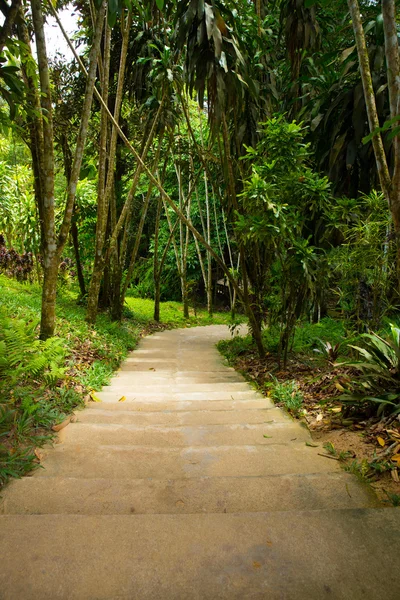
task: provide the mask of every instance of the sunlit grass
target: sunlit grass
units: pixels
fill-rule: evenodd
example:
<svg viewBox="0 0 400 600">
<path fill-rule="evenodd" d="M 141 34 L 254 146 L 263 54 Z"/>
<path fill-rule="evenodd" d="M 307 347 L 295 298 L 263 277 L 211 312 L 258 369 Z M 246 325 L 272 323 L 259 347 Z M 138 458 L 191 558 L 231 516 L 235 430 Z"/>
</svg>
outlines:
<svg viewBox="0 0 400 600">
<path fill-rule="evenodd" d="M 222 324 L 231 324 L 231 316 L 229 312 L 214 312 L 213 317 L 209 317 L 206 309 L 197 307 L 195 312 L 193 308 L 190 308 L 190 318 L 186 320 L 183 314 L 183 307 L 182 303 L 174 301 L 167 301 L 160 304 L 160 318 L 161 322 L 172 325 L 185 327 L 197 325 Z M 139 298 L 127 297 L 126 300 L 127 305 L 132 312 L 135 319 L 149 321 L 153 319 L 154 303 L 152 300 Z"/>
</svg>

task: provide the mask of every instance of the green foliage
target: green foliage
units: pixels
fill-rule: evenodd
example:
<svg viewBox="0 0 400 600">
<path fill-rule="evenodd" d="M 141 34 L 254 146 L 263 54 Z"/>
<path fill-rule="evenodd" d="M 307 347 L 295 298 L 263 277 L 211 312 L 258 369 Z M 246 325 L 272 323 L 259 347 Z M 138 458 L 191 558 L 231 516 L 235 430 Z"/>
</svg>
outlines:
<svg viewBox="0 0 400 600">
<path fill-rule="evenodd" d="M 21 319 L 14 319 L 6 318 L 3 309 L 0 313 L 0 374 L 2 378 L 0 389 L 4 386 L 13 387 L 29 379 L 39 380 L 51 387 L 64 377 L 65 369 L 62 365 L 65 359 L 65 341 L 59 338 L 50 338 L 45 341 L 36 339 L 36 323 L 28 323 Z"/>
<path fill-rule="evenodd" d="M 38 465 L 35 461 L 36 457 L 31 448 L 19 449 L 11 451 L 4 446 L 0 444 L 0 487 L 6 483 L 10 478 L 19 478 L 38 467 Z"/>
<path fill-rule="evenodd" d="M 391 323 L 388 335 L 384 338 L 375 333 L 361 335 L 363 346 L 349 345 L 358 352 L 361 358 L 356 361 L 349 361 L 341 364 L 355 368 L 359 371 L 359 375 L 353 378 L 347 392 L 340 397 L 341 401 L 354 405 L 378 404 L 378 415 L 386 411 L 396 414 L 400 413 L 400 328 Z"/>
<path fill-rule="evenodd" d="M 391 221 L 384 195 L 374 191 L 357 199 L 340 198 L 336 201 L 326 215 L 329 239 L 340 238 L 342 243 L 336 245 L 328 254 L 328 262 L 330 273 L 330 278 L 342 315 L 353 320 L 358 327 L 365 323 L 377 328 L 383 316 L 393 309 L 393 284 L 395 280 L 395 245 L 389 234 L 391 227 Z"/>
<path fill-rule="evenodd" d="M 108 384 L 113 374 L 113 369 L 111 365 L 100 361 L 94 361 L 84 375 L 81 377 L 80 382 L 87 388 L 95 391 L 100 390 L 103 386 Z"/>
<path fill-rule="evenodd" d="M 241 202 L 235 225 L 236 234 L 247 250 L 246 260 L 255 303 L 258 308 L 260 323 L 265 319 L 267 309 L 269 325 L 280 325 L 279 353 L 286 362 L 296 322 L 317 301 L 319 273 L 325 264 L 324 254 L 317 246 L 320 236 L 318 223 L 327 207 L 330 196 L 330 185 L 327 178 L 316 174 L 310 166 L 310 146 L 304 142 L 305 130 L 302 124 L 288 121 L 281 115 L 262 124 L 260 140 L 255 148 L 248 148 L 244 161 L 247 167 L 251 164 L 251 172 L 243 182 L 243 192 L 240 196 Z"/>
<path fill-rule="evenodd" d="M 314 349 L 314 351 L 323 355 L 325 359 L 332 363 L 336 361 L 339 355 L 340 350 L 341 346 L 341 343 L 337 343 L 333 345 L 328 341 L 318 340 L 319 344 L 319 348 Z"/>
<path fill-rule="evenodd" d="M 272 383 L 268 384 L 270 391 L 270 396 L 275 403 L 282 403 L 286 409 L 296 415 L 300 413 L 304 401 L 304 397 L 302 393 L 299 389 L 298 384 L 295 380 L 280 382 L 275 378 L 272 378 Z"/>
</svg>

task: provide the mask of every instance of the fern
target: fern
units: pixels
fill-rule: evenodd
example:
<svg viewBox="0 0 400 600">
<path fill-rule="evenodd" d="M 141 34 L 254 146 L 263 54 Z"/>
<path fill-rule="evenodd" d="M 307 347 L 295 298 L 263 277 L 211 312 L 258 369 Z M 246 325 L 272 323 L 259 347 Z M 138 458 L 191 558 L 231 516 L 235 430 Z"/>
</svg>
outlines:
<svg viewBox="0 0 400 600">
<path fill-rule="evenodd" d="M 53 337 L 43 341 L 36 339 L 36 323 L 26 323 L 22 320 L 10 319 L 0 312 L 0 374 L 4 382 L 8 382 L 8 386 L 30 379 L 34 379 L 52 386 L 65 376 L 65 369 L 63 365 L 65 361 L 65 340 Z"/>
</svg>

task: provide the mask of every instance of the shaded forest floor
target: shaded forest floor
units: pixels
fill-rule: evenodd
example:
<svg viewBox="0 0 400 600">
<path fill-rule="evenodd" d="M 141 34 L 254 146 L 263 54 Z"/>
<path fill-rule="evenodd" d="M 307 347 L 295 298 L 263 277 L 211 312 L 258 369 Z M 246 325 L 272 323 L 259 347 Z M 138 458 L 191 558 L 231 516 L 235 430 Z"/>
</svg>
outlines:
<svg viewBox="0 0 400 600">
<path fill-rule="evenodd" d="M 318 325 L 304 324 L 296 334 L 293 349 L 285 369 L 279 367 L 277 361 L 277 338 L 270 332 L 265 333 L 266 346 L 269 350 L 265 358 L 260 359 L 250 336 L 244 337 L 235 336 L 232 340 L 220 342 L 218 346 L 220 351 L 234 368 L 238 370 L 264 394 L 272 399 L 276 405 L 287 410 L 294 418 L 303 420 L 310 430 L 315 443 L 327 460 L 336 460 L 342 463 L 344 468 L 372 486 L 382 500 L 390 505 L 400 505 L 399 463 L 395 457 L 400 454 L 400 421 L 398 416 L 382 418 L 376 416 L 376 406 L 369 410 L 353 405 L 345 405 L 339 398 L 344 386 L 350 380 L 353 373 L 351 369 L 335 365 L 315 352 L 319 347 L 318 340 L 329 341 L 333 344 L 343 340 L 343 324 L 332 319 L 324 319 Z"/>
</svg>

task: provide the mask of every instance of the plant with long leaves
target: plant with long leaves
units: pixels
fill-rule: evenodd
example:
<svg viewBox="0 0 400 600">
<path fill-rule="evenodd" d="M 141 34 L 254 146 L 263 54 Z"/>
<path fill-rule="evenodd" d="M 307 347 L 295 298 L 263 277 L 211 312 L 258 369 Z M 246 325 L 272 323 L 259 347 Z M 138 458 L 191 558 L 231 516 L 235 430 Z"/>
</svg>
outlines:
<svg viewBox="0 0 400 600">
<path fill-rule="evenodd" d="M 390 331 L 385 338 L 376 333 L 366 334 L 362 336 L 364 346 L 348 345 L 358 352 L 361 358 L 356 361 L 348 361 L 339 364 L 359 370 L 359 375 L 352 379 L 345 393 L 340 396 L 340 400 L 348 404 L 359 406 L 377 404 L 378 408 L 377 412 L 378 416 L 385 412 L 400 414 L 400 327 L 390 323 Z"/>
</svg>

